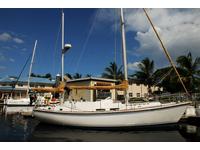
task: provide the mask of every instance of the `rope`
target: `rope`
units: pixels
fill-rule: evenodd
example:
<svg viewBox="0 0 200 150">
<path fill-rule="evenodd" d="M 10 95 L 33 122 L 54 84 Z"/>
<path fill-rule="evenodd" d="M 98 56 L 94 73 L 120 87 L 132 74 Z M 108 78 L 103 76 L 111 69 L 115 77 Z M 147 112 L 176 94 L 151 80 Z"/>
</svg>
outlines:
<svg viewBox="0 0 200 150">
<path fill-rule="evenodd" d="M 174 64 L 170 55 L 169 54 L 169 53 L 165 47 L 159 35 L 152 22 L 149 16 L 144 8 L 143 9 L 143 10 L 145 14 L 153 29 L 158 39 L 159 40 L 163 50 L 164 50 L 164 52 L 169 61 L 174 69 L 183 87 L 187 95 L 190 96 L 190 95 L 183 82 L 181 78 L 179 73 L 178 72 L 175 65 Z"/>
</svg>

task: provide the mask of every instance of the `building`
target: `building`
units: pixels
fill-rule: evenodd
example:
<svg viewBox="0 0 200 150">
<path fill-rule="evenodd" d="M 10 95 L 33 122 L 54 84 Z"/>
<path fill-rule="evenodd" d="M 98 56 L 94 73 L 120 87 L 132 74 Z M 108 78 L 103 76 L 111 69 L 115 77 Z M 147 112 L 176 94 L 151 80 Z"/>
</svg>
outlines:
<svg viewBox="0 0 200 150">
<path fill-rule="evenodd" d="M 4 96 L 9 96 L 15 98 L 24 98 L 26 97 L 28 81 L 28 77 L 24 77 L 20 78 L 17 82 L 17 78 L 15 77 L 9 76 L 0 79 L 0 99 L 4 98 Z M 30 80 L 30 87 L 45 87 L 43 88 L 49 87 L 53 87 L 55 85 L 55 81 L 45 78 L 31 77 Z"/>
<path fill-rule="evenodd" d="M 85 90 L 73 89 L 69 94 L 69 99 L 74 100 L 82 100 L 80 99 L 86 100 L 95 101 L 98 99 L 103 99 L 107 97 L 111 97 L 113 99 L 123 100 L 124 98 L 124 91 L 114 90 Z M 117 80 L 101 78 L 91 77 L 87 77 L 89 78 L 85 78 L 75 79 L 67 81 L 68 86 L 69 85 L 82 86 L 93 86 L 99 83 L 100 82 L 110 83 L 110 85 L 114 85 L 118 83 Z M 131 80 L 130 82 L 129 80 L 128 93 L 130 98 L 140 98 L 147 97 L 148 95 L 148 90 L 147 86 L 143 84 L 139 84 L 137 81 L 133 80 Z M 163 89 L 156 86 L 151 88 L 152 90 L 152 92 L 159 91 L 163 91 L 161 90 Z"/>
<path fill-rule="evenodd" d="M 124 98 L 124 91 L 114 90 L 116 89 L 108 90 L 89 90 L 85 89 L 83 90 L 78 89 L 74 89 L 69 92 L 65 92 L 65 96 L 69 98 L 71 100 L 95 101 L 99 99 L 104 99 L 108 97 L 110 97 L 113 99 L 123 100 Z M 20 78 L 18 82 L 16 84 L 17 78 L 13 77 L 9 77 L 1 78 L 0 81 L 0 99 L 4 98 L 4 96 L 8 96 L 12 97 L 16 99 L 18 98 L 22 98 L 26 97 L 27 91 L 27 82 L 28 78 L 26 77 Z M 77 79 L 67 80 L 67 83 L 70 87 L 70 85 L 75 86 L 94 86 L 100 84 L 108 84 L 112 86 L 118 84 L 117 80 L 101 78 L 93 77 L 89 77 L 85 78 L 81 78 Z M 128 93 L 130 98 L 134 98 L 147 97 L 148 90 L 147 86 L 143 84 L 139 84 L 136 80 L 132 80 L 130 82 L 129 80 Z M 52 87 L 56 85 L 56 82 L 58 82 L 61 80 L 60 76 L 56 77 L 56 81 L 50 80 L 46 78 L 31 77 L 30 82 L 30 87 L 41 87 L 45 88 L 48 87 Z M 152 87 L 152 92 L 161 90 L 162 92 L 162 88 L 156 87 Z"/>
<path fill-rule="evenodd" d="M 77 89 L 73 89 L 69 94 L 69 99 L 74 100 L 84 100 L 88 101 L 88 100 L 92 101 L 96 101 L 98 99 L 103 99 L 107 97 L 115 98 L 115 90 L 89 90 L 85 89 L 83 90 Z M 111 85 L 116 85 L 114 84 L 118 81 L 115 80 L 102 78 L 91 77 L 87 77 L 89 78 L 85 78 L 75 79 L 67 81 L 67 85 L 80 86 L 94 86 L 98 84 L 99 83 L 109 83 Z"/>
<path fill-rule="evenodd" d="M 148 86 L 140 83 L 140 82 L 134 79 L 130 79 L 132 80 L 129 80 L 128 92 L 129 98 L 147 98 L 148 96 Z M 152 86 L 151 89 L 152 93 L 157 92 L 162 92 L 163 90 L 163 88 L 161 87 L 156 86 Z M 117 91 L 118 97 L 123 97 L 124 93 L 123 91 Z"/>
</svg>

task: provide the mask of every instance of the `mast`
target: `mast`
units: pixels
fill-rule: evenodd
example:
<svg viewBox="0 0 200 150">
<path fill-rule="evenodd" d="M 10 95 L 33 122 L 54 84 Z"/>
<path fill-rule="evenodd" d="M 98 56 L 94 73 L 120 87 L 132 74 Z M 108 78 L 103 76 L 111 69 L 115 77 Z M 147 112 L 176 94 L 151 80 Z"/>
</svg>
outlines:
<svg viewBox="0 0 200 150">
<path fill-rule="evenodd" d="M 28 98 L 28 94 L 30 86 L 30 80 L 32 69 L 33 62 L 35 54 L 35 52 L 37 44 L 37 40 L 36 39 L 35 43 L 32 55 L 31 63 L 30 66 L 28 79 L 27 90 L 27 95 L 26 95 Z"/>
<path fill-rule="evenodd" d="M 64 80 L 64 52 L 63 54 L 64 46 L 64 13 L 62 10 L 62 67 L 61 65 L 62 69 L 61 73 L 62 83 Z"/>
<path fill-rule="evenodd" d="M 61 62 L 62 60 L 61 67 L 61 81 L 64 82 L 64 13 L 62 9 L 62 51 L 61 49 L 62 53 L 62 59 Z M 64 91 L 61 96 L 61 104 L 63 104 L 64 100 L 64 93 L 65 95 Z"/>
<path fill-rule="evenodd" d="M 121 27 L 122 41 L 122 46 L 123 58 L 124 72 L 124 80 L 128 82 L 128 78 L 127 65 L 126 49 L 126 45 L 125 32 L 125 26 L 123 12 L 123 8 L 120 9 L 121 15 Z M 128 103 L 128 93 L 126 88 L 125 93 L 125 101 L 127 105 Z"/>
<path fill-rule="evenodd" d="M 143 9 L 145 14 L 153 29 L 157 37 L 160 42 L 161 45 L 163 49 L 165 54 L 169 61 L 176 73 L 185 91 L 188 96 L 190 96 L 190 95 L 183 82 L 180 76 L 180 75 L 177 70 L 175 64 L 174 64 L 172 59 L 169 53 L 165 47 L 159 35 L 152 22 L 151 19 L 144 8 Z"/>
</svg>

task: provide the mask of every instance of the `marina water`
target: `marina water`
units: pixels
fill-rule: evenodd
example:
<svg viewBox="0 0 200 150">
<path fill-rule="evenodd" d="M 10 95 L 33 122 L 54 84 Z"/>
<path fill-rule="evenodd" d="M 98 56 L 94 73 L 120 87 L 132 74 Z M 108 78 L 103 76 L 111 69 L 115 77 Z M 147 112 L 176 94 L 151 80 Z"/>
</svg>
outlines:
<svg viewBox="0 0 200 150">
<path fill-rule="evenodd" d="M 88 129 L 68 127 L 51 125 L 43 124 L 34 118 L 30 117 L 26 117 L 22 116 L 20 112 L 10 111 L 16 109 L 15 107 L 7 109 L 7 106 L 0 106 L 0 141 L 44 141 L 48 141 L 55 142 L 59 141 L 68 142 L 72 142 L 86 141 L 90 142 L 94 141 L 105 142 L 132 142 L 137 141 L 145 142 L 145 141 L 149 142 L 153 141 L 158 142 L 166 141 L 167 142 L 173 142 L 196 141 L 200 141 L 200 124 L 193 125 L 185 123 L 181 123 L 170 125 L 165 125 L 145 127 L 122 128 L 110 129 Z M 22 109 L 26 110 L 30 108 L 23 107 Z"/>
</svg>

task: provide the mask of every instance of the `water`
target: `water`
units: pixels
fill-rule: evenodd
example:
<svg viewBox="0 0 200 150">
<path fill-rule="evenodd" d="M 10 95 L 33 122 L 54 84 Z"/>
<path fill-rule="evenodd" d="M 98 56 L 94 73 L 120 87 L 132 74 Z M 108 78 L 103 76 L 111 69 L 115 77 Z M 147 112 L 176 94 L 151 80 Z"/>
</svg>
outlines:
<svg viewBox="0 0 200 150">
<path fill-rule="evenodd" d="M 43 124 L 34 118 L 28 117 L 24 117 L 18 113 L 13 113 L 15 112 L 10 110 L 15 110 L 17 109 L 0 106 L 0 141 L 67 141 L 65 142 L 72 141 L 101 141 L 105 142 L 110 141 L 118 142 L 129 141 L 127 142 L 136 141 L 158 141 L 156 142 L 162 141 L 173 142 L 196 141 L 200 141 L 200 125 L 192 125 L 180 123 L 179 124 L 159 126 L 130 128 L 128 129 L 116 129 L 112 130 L 108 129 L 83 129 L 68 127 L 58 126 Z"/>
</svg>

